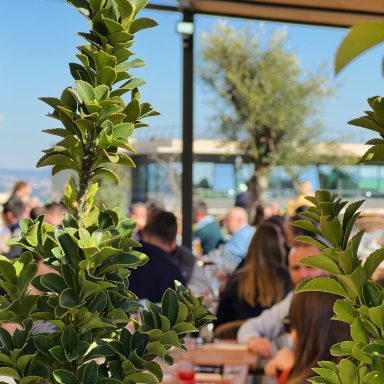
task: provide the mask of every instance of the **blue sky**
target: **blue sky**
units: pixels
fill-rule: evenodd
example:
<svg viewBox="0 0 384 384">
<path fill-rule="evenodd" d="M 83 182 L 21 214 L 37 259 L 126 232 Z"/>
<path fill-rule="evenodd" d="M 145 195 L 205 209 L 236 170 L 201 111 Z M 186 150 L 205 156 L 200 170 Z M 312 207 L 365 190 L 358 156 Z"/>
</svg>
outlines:
<svg viewBox="0 0 384 384">
<path fill-rule="evenodd" d="M 75 34 L 79 31 L 86 31 L 88 27 L 85 19 L 63 1 L 31 0 L 4 1 L 0 1 L 0 44 L 1 48 L 0 71 L 0 135 L 1 139 L 0 168 L 33 168 L 40 155 L 40 151 L 52 144 L 52 138 L 42 133 L 42 129 L 56 126 L 57 122 L 44 116 L 50 109 L 37 98 L 41 96 L 59 96 L 63 88 L 73 83 L 68 70 L 68 62 L 74 61 L 75 48 L 81 41 Z M 137 45 L 134 50 L 147 63 L 147 67 L 137 71 L 137 75 L 148 80 L 142 91 L 143 100 L 152 102 L 162 115 L 151 120 L 151 125 L 161 130 L 169 126 L 178 127 L 181 121 L 181 38 L 176 32 L 176 22 L 181 18 L 180 14 L 146 11 L 146 15 L 156 19 L 161 25 L 155 29 L 144 31 L 137 35 Z M 361 114 L 366 107 L 366 98 L 381 93 L 383 81 L 380 71 L 384 51 L 382 46 L 373 49 L 346 68 L 338 79 L 333 79 L 337 84 L 337 97 L 323 105 L 325 126 L 331 131 L 345 131 L 347 137 L 350 131 L 346 121 Z M 336 49 L 346 34 L 346 30 L 293 25 L 285 25 L 288 33 L 287 46 L 298 54 L 304 69 L 310 70 L 324 64 L 332 68 Z M 201 129 L 207 126 L 210 109 L 206 92 L 196 80 L 195 107 L 195 124 Z M 195 28 L 197 36 L 203 31 L 209 31 L 218 18 L 197 16 Z M 284 26 L 279 23 L 263 23 L 267 33 Z M 231 25 L 240 26 L 246 21 L 230 20 Z"/>
</svg>

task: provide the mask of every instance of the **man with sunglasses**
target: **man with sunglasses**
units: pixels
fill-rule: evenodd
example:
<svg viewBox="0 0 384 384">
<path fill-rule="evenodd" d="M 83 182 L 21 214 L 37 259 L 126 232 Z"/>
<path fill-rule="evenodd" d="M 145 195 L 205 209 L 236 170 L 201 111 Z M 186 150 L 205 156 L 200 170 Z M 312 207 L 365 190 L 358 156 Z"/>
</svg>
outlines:
<svg viewBox="0 0 384 384">
<path fill-rule="evenodd" d="M 259 356 L 267 359 L 272 357 L 273 351 L 272 341 L 285 333 L 284 320 L 288 314 L 289 309 L 293 294 L 293 290 L 280 302 L 271 307 L 270 309 L 264 310 L 260 316 L 248 320 L 240 327 L 237 338 L 240 343 L 247 344 L 250 349 Z M 295 287 L 301 281 L 307 279 L 320 276 L 325 272 L 314 268 L 301 265 L 299 263 L 303 258 L 314 255 L 319 254 L 320 250 L 314 246 L 301 245 L 291 248 L 288 258 L 290 277 Z"/>
</svg>

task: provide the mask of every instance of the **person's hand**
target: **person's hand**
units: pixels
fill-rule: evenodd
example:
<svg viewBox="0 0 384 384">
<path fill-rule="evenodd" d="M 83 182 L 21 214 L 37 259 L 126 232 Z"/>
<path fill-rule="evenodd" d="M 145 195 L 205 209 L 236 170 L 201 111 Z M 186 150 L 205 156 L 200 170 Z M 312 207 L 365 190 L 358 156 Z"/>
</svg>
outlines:
<svg viewBox="0 0 384 384">
<path fill-rule="evenodd" d="M 294 357 L 293 353 L 290 349 L 286 348 L 282 348 L 278 352 L 273 359 L 272 359 L 265 365 L 264 370 L 265 375 L 277 379 L 280 373 L 292 367 L 294 363 Z"/>
<path fill-rule="evenodd" d="M 255 353 L 260 357 L 268 359 L 272 357 L 272 345 L 271 341 L 267 338 L 263 337 L 258 337 L 256 338 L 252 338 L 248 340 L 248 349 Z"/>
</svg>

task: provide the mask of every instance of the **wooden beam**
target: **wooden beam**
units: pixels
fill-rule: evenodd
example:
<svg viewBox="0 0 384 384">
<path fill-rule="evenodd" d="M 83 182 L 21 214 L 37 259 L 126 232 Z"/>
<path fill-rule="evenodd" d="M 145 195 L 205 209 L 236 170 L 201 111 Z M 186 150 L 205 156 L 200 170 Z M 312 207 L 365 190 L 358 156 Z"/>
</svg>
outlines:
<svg viewBox="0 0 384 384">
<path fill-rule="evenodd" d="M 324 7 L 338 2 L 329 0 L 322 0 L 314 1 L 310 4 L 319 3 L 325 8 L 304 7 L 304 3 L 308 5 L 309 1 L 299 0 L 264 0 L 263 2 L 255 1 L 231 1 L 209 0 L 192 0 L 191 3 L 193 11 L 197 13 L 215 15 L 246 18 L 307 24 L 322 25 L 340 27 L 347 27 L 365 21 L 384 21 L 384 1 L 379 3 L 373 0 L 367 1 L 367 3 L 372 2 L 376 7 L 377 12 L 369 12 L 361 10 L 347 10 L 340 8 L 345 1 L 338 1 L 340 7 L 333 5 L 333 9 Z M 351 1 L 353 7 L 357 8 L 357 1 Z M 378 13 L 379 8 L 379 6 L 382 12 Z M 362 4 L 359 8 L 364 8 Z M 283 2 L 288 4 L 282 4 Z"/>
</svg>

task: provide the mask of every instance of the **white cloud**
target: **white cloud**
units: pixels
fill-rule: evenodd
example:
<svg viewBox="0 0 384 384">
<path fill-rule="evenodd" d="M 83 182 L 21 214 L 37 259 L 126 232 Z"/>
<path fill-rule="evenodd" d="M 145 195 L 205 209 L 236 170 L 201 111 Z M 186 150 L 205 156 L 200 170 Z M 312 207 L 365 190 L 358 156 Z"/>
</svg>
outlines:
<svg viewBox="0 0 384 384">
<path fill-rule="evenodd" d="M 4 120 L 4 116 L 1 112 L 0 115 L 0 123 Z"/>
</svg>

